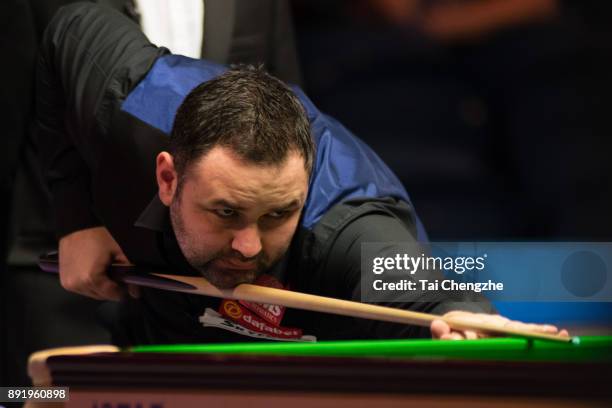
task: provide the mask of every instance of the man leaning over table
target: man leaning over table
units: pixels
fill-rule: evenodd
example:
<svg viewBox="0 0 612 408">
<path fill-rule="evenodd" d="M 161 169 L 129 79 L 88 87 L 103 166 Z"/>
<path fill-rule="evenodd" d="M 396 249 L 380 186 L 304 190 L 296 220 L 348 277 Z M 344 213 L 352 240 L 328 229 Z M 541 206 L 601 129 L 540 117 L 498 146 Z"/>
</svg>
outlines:
<svg viewBox="0 0 612 408">
<path fill-rule="evenodd" d="M 196 276 L 201 275 L 220 288 L 230 288 L 241 283 L 262 281 L 301 292 L 360 301 L 361 242 L 416 242 L 428 239 L 406 192 L 390 169 L 362 142 L 332 118 L 320 112 L 298 88 L 291 88 L 259 68 L 248 66 L 228 68 L 210 62 L 175 55 L 150 43 L 135 24 L 114 10 L 82 2 L 60 10 L 47 29 L 42 43 L 37 75 L 37 140 L 52 196 L 59 239 L 60 278 L 65 289 L 98 299 L 122 300 L 114 329 L 115 342 L 126 344 L 232 341 L 245 341 L 244 330 L 216 313 L 225 304 L 219 299 L 144 288 L 126 288 L 133 296 L 123 296 L 125 289 L 109 279 L 105 271 L 111 262 L 126 262 Z M 285 310 L 281 326 L 318 339 L 432 337 L 446 339 L 479 338 L 483 333 L 451 330 L 441 319 L 433 322 L 430 329 L 295 310 Z M 415 291 L 389 306 L 550 333 L 559 332 L 554 326 L 524 324 L 496 315 L 489 302 L 452 298 L 440 292 Z"/>
</svg>

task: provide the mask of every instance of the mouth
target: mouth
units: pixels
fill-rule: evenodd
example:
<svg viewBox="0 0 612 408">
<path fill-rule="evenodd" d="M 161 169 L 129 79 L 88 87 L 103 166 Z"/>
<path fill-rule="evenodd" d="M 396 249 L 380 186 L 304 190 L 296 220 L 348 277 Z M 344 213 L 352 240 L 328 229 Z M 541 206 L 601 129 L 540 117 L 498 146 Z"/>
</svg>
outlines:
<svg viewBox="0 0 612 408">
<path fill-rule="evenodd" d="M 255 262 L 241 262 L 229 260 L 216 260 L 214 265 L 220 268 L 239 271 L 251 271 L 256 269 L 257 265 Z"/>
</svg>

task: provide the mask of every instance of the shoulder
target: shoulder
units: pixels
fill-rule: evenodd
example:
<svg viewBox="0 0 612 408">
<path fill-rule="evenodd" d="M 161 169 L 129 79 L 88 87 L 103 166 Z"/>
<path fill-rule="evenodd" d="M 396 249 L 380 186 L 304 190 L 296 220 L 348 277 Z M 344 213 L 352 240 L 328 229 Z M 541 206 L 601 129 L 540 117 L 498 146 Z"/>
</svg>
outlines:
<svg viewBox="0 0 612 408">
<path fill-rule="evenodd" d="M 351 292 L 359 278 L 361 261 L 361 244 L 366 242 L 417 241 L 417 219 L 412 207 L 408 202 L 391 198 L 380 198 L 378 199 L 360 199 L 348 200 L 332 207 L 311 230 L 307 230 L 302 228 L 293 244 L 292 252 L 291 267 L 295 274 L 293 278 L 296 288 L 302 291 L 336 297 L 351 298 Z"/>
<path fill-rule="evenodd" d="M 389 197 L 382 198 L 363 198 L 344 201 L 331 207 L 311 229 L 302 228 L 296 241 L 302 263 L 308 264 L 311 268 L 326 262 L 331 258 L 341 258 L 350 253 L 358 252 L 361 242 L 402 241 L 415 241 L 419 239 L 420 222 L 410 202 Z"/>
<path fill-rule="evenodd" d="M 170 134 L 176 112 L 183 101 L 190 92 L 199 85 L 220 75 L 228 69 L 213 62 L 200 59 L 194 59 L 180 55 L 168 54 L 157 59 L 147 74 L 129 94 L 122 105 L 121 110 L 152 126 L 166 134 Z"/>
</svg>

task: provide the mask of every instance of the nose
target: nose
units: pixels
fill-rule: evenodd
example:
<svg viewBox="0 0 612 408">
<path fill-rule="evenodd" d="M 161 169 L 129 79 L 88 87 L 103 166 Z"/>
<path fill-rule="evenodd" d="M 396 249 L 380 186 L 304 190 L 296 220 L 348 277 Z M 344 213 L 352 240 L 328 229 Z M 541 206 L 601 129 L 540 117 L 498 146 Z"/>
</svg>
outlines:
<svg viewBox="0 0 612 408">
<path fill-rule="evenodd" d="M 239 252 L 243 257 L 248 258 L 254 257 L 260 253 L 262 248 L 261 238 L 257 226 L 248 226 L 239 230 L 235 231 L 232 242 L 232 249 Z"/>
</svg>

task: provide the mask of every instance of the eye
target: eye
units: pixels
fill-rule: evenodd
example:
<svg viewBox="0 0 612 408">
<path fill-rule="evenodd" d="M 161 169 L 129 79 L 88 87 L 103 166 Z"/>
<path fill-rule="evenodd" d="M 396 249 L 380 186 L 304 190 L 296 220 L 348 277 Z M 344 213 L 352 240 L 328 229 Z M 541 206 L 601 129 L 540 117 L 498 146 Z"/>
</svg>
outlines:
<svg viewBox="0 0 612 408">
<path fill-rule="evenodd" d="M 236 211 L 230 208 L 223 208 L 219 209 L 212 210 L 218 217 L 223 218 L 230 218 L 236 215 Z"/>
<path fill-rule="evenodd" d="M 289 214 L 289 211 L 274 211 L 267 214 L 265 215 L 268 217 L 274 219 L 281 219 L 285 217 Z"/>
</svg>

